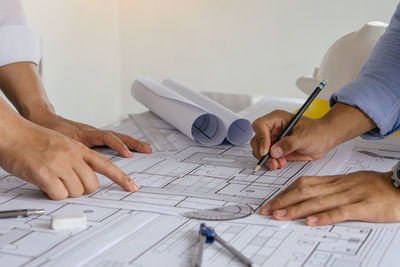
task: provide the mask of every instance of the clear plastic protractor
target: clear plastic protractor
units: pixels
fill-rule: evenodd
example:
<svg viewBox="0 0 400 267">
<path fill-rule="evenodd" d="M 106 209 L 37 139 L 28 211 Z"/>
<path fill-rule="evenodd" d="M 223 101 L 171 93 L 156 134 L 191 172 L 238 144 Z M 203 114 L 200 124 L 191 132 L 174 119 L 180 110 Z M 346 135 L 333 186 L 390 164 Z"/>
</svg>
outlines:
<svg viewBox="0 0 400 267">
<path fill-rule="evenodd" d="M 250 206 L 246 204 L 237 204 L 233 205 L 229 205 L 221 207 L 210 209 L 198 210 L 185 212 L 181 214 L 182 216 L 193 219 L 204 220 L 215 221 L 230 220 L 242 218 L 249 216 L 254 213 L 254 209 Z"/>
</svg>

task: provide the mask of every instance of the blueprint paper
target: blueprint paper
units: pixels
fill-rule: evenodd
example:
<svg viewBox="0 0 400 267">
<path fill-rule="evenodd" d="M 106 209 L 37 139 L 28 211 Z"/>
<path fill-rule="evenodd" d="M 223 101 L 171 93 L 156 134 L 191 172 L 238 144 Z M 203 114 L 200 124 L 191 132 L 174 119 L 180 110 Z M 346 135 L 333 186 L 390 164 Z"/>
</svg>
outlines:
<svg viewBox="0 0 400 267">
<path fill-rule="evenodd" d="M 105 177 L 100 176 L 100 189 L 91 195 L 63 201 L 50 201 L 35 187 L 0 170 L 0 210 L 28 208 L 45 208 L 46 215 L 15 219 L 0 220 L 0 262 L 11 266 L 192 266 L 197 251 L 198 229 L 200 222 L 179 216 L 180 211 L 225 205 L 231 202 L 251 203 L 256 208 L 293 182 L 301 175 L 332 174 L 338 171 L 345 173 L 362 169 L 375 169 L 386 172 L 396 161 L 378 159 L 359 152 L 367 150 L 382 155 L 400 156 L 395 150 L 400 148 L 391 143 L 386 150 L 377 148 L 365 142 L 357 141 L 349 159 L 345 162 L 351 144 L 338 148 L 330 158 L 317 162 L 298 162 L 290 164 L 285 169 L 268 173 L 263 170 L 253 175 L 246 170 L 255 163 L 251 156 L 249 146 L 237 147 L 226 145 L 213 148 L 201 147 L 179 132 L 155 117 L 149 115 L 149 122 L 167 139 L 174 143 L 176 151 L 161 151 L 151 155 L 134 154 L 132 159 L 121 159 L 113 150 L 103 149 L 98 150 L 124 169 L 141 187 L 140 192 L 130 193 L 122 190 Z M 222 237 L 248 257 L 258 266 L 393 266 L 397 264 L 397 254 L 400 224 L 372 224 L 355 222 L 319 227 L 308 227 L 301 221 L 270 224 L 271 218 L 255 214 L 247 218 L 226 222 L 208 222 Z M 50 230 L 50 215 L 62 215 L 81 212 L 89 219 L 87 228 L 64 231 Z M 232 255 L 216 244 L 205 246 L 203 266 L 243 266 Z M 146 137 L 131 121 L 112 129 L 146 142 Z M 199 184 L 204 179 L 205 183 Z"/>
<path fill-rule="evenodd" d="M 320 160 L 312 162 L 289 162 L 285 169 L 270 171 L 264 168 L 254 173 L 253 170 L 258 161 L 252 156 L 250 145 L 244 146 L 221 145 L 217 147 L 200 147 L 177 130 L 173 131 L 147 112 L 141 115 L 148 115 L 154 129 L 158 129 L 165 139 L 173 140 L 176 150 L 172 151 L 154 152 L 150 154 L 135 154 L 133 158 L 121 158 L 109 151 L 109 157 L 140 186 L 139 192 L 134 193 L 126 192 L 106 178 L 100 177 L 101 189 L 91 195 L 69 200 L 75 203 L 83 203 L 118 208 L 127 208 L 176 215 L 195 209 L 207 209 L 236 204 L 248 204 L 255 210 L 299 177 L 303 175 L 317 175 L 334 174 L 341 166 L 352 150 L 352 143 L 347 143 L 333 150 Z M 136 127 L 134 123 L 128 123 L 112 130 L 125 133 L 129 133 L 134 137 L 143 141 L 149 141 Z M 242 221 L 251 221 L 266 225 L 282 227 L 289 223 L 269 220 L 265 217 L 255 214 L 249 217 L 242 219 Z M 152 140 L 160 140 L 160 137 Z"/>
<path fill-rule="evenodd" d="M 250 147 L 225 145 L 210 148 L 201 146 L 150 113 L 143 114 L 152 125 L 152 131 L 156 130 L 174 145 L 175 151 L 159 151 L 149 155 L 135 153 L 133 158 L 123 159 L 114 151 L 102 148 L 98 150 L 129 174 L 141 187 L 139 192 L 133 193 L 124 191 L 103 176 L 99 176 L 100 189 L 92 194 L 78 198 L 55 201 L 48 200 L 38 188 L 8 174 L 0 168 L 0 210 L 30 208 L 44 208 L 47 214 L 25 218 L 0 220 L 0 266 L 151 266 L 192 266 L 197 250 L 199 221 L 179 216 L 181 211 L 222 206 L 232 203 L 247 203 L 257 208 L 293 182 L 300 176 L 345 173 L 361 170 L 388 171 L 398 161 L 371 157 L 359 151 L 367 151 L 384 156 L 400 157 L 400 146 L 398 142 L 388 144 L 356 140 L 353 150 L 350 142 L 338 148 L 319 161 L 313 162 L 293 162 L 282 170 L 267 172 L 263 169 L 254 174 L 250 173 L 256 162 L 252 157 Z M 258 266 L 396 266 L 398 262 L 398 249 L 400 224 L 380 224 L 351 222 L 319 227 L 305 227 L 303 220 L 291 222 L 276 222 L 269 217 L 256 214 L 243 219 L 224 222 L 207 222 L 222 237 L 248 257 Z M 244 266 L 217 244 L 205 245 L 203 266 Z M 71 214 L 82 213 L 88 218 L 87 228 L 62 231 L 50 230 L 50 216 Z M 111 129 L 144 141 L 149 141 L 132 120 Z"/>
<path fill-rule="evenodd" d="M 338 266 L 343 267 L 366 266 L 397 266 L 396 255 L 397 251 L 393 254 L 388 254 L 386 249 L 397 248 L 396 244 L 399 240 L 398 233 L 400 224 L 344 223 L 319 227 L 309 227 L 300 222 L 295 223 L 284 229 L 230 222 L 210 222 L 206 224 L 214 227 L 216 232 L 225 240 L 239 250 L 253 261 L 254 266 L 308 266 Z M 113 250 L 100 254 L 89 266 L 98 266 L 105 263 L 111 263 L 129 266 L 185 266 L 194 266 L 194 260 L 197 254 L 199 223 L 181 217 L 169 216 L 160 216 L 156 220 L 142 228 L 137 237 L 120 244 Z M 227 266 L 240 267 L 245 266 L 218 244 L 206 244 L 203 256 L 203 266 Z M 145 243 L 148 238 L 152 239 L 150 247 Z M 167 225 L 170 230 L 165 232 L 160 229 L 168 228 L 162 225 Z"/>
<path fill-rule="evenodd" d="M 209 146 L 221 144 L 225 138 L 232 144 L 237 145 L 242 145 L 248 143 L 253 134 L 251 124 L 249 120 L 242 118 L 236 114 L 204 96 L 191 90 L 175 81 L 169 80 L 165 80 L 162 85 L 148 79 L 142 78 L 135 81 L 132 86 L 131 90 L 133 97 L 147 107 L 161 118 L 175 127 L 187 136 L 198 143 L 205 146 Z"/>
<path fill-rule="evenodd" d="M 167 87 L 197 104 L 213 114 L 217 115 L 224 123 L 225 127 L 227 130 L 226 138 L 231 144 L 239 146 L 243 145 L 248 143 L 253 134 L 252 126 L 250 121 L 241 117 L 237 114 L 228 109 L 207 97 L 186 87 L 178 82 L 170 79 L 167 79 L 162 82 L 163 85 Z"/>
<path fill-rule="evenodd" d="M 156 83 L 148 79 L 138 79 L 133 84 L 131 90 L 133 97 L 144 105 L 164 120 L 174 126 L 187 136 L 202 145 L 209 146 L 221 144 L 224 139 L 226 130 L 221 119 L 210 113 L 187 99 L 162 85 Z"/>
</svg>

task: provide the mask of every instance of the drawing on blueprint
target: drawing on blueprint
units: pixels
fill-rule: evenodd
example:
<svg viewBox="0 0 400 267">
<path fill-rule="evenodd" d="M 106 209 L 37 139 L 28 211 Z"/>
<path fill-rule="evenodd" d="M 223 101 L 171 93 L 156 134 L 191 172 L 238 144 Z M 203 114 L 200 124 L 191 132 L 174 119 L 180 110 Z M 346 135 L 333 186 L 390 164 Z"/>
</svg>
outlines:
<svg viewBox="0 0 400 267">
<path fill-rule="evenodd" d="M 100 190 L 90 195 L 63 201 L 50 201 L 34 186 L 0 171 L 0 209 L 17 209 L 31 206 L 45 208 L 46 215 L 0 221 L 0 261 L 12 266 L 159 266 L 161 258 L 165 266 L 192 266 L 197 249 L 197 235 L 199 221 L 179 216 L 180 212 L 204 208 L 212 208 L 235 204 L 248 204 L 255 209 L 302 175 L 318 175 L 334 173 L 347 155 L 346 149 L 336 149 L 319 162 L 290 162 L 285 169 L 267 172 L 263 169 L 253 174 L 252 169 L 256 161 L 252 158 L 249 147 L 233 147 L 229 145 L 214 147 L 200 147 L 178 132 L 152 117 L 151 127 L 173 144 L 173 149 L 164 141 L 152 155 L 135 154 L 133 158 L 123 159 L 111 150 L 102 148 L 98 150 L 132 176 L 141 187 L 140 191 L 135 193 L 125 192 L 103 176 L 99 176 Z M 306 227 L 302 221 L 285 224 L 285 227 L 271 227 L 269 218 L 254 214 L 245 221 L 219 222 L 208 223 L 226 240 L 252 259 L 257 266 L 380 266 L 387 250 L 398 243 L 399 224 L 385 224 L 349 223 L 320 227 Z M 347 172 L 367 168 L 385 171 L 392 166 L 391 160 L 385 159 L 385 164 L 377 163 L 379 159 L 357 151 L 369 151 L 382 155 L 396 156 L 396 152 L 357 145 L 351 157 L 340 170 Z M 85 214 L 89 220 L 86 228 L 58 232 L 49 228 L 49 216 L 78 212 Z M 242 266 L 231 254 L 216 246 L 206 246 L 204 257 L 205 266 Z M 113 128 L 143 141 L 155 142 L 146 137 L 132 120 Z"/>
<path fill-rule="evenodd" d="M 148 112 L 130 117 L 131 119 L 112 129 L 145 141 L 149 141 L 155 146 L 162 150 L 149 155 L 135 154 L 133 158 L 121 158 L 112 149 L 101 148 L 97 150 L 104 154 L 135 180 L 140 187 L 139 192 L 126 192 L 103 176 L 99 176 L 100 189 L 93 194 L 75 199 L 65 200 L 74 203 L 101 205 L 114 208 L 127 208 L 140 210 L 160 212 L 177 215 L 184 211 L 196 209 L 210 209 L 228 205 L 243 204 L 249 205 L 255 210 L 300 176 L 333 173 L 337 168 L 336 164 L 343 163 L 343 159 L 349 153 L 350 148 L 340 150 L 342 155 L 337 155 L 339 150 L 334 150 L 321 160 L 314 162 L 289 162 L 284 169 L 273 171 L 268 171 L 264 168 L 254 174 L 253 169 L 257 161 L 251 154 L 250 146 L 237 147 L 229 145 L 222 145 L 215 147 L 201 147 L 182 134 L 178 132 L 152 114 Z M 2 192 L 26 194 L 25 190 L 38 190 L 15 177 L 5 176 L 0 181 Z M 143 128 L 152 135 L 147 140 L 143 132 Z M 165 140 L 172 143 L 175 147 L 167 146 Z M 161 139 L 164 140 L 159 144 L 153 143 Z"/>
</svg>

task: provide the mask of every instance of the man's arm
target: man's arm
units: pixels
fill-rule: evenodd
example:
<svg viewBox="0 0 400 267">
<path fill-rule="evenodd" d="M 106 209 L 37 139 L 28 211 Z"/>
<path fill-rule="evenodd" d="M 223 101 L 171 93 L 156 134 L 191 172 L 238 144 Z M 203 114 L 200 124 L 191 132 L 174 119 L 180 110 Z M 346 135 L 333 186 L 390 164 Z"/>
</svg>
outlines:
<svg viewBox="0 0 400 267">
<path fill-rule="evenodd" d="M 379 41 L 355 80 L 344 87 L 332 96 L 331 101 L 332 109 L 320 120 L 308 120 L 304 118 L 295 126 L 290 136 L 285 137 L 271 148 L 271 157 L 266 163 L 271 169 L 282 168 L 287 160 L 309 160 L 318 159 L 335 146 L 351 138 L 361 135 L 365 138 L 374 139 L 382 138 L 395 132 L 400 128 L 400 5 L 399 5 L 386 31 Z M 255 121 L 253 125 L 256 134 L 252 141 L 253 153 L 257 158 L 268 152 L 271 142 L 287 123 L 291 116 L 287 114 L 269 114 Z"/>
<path fill-rule="evenodd" d="M 400 207 L 392 204 L 400 201 L 400 191 L 393 186 L 390 178 L 391 172 L 384 173 L 372 172 L 357 172 L 352 174 L 321 177 L 301 177 L 276 197 L 261 208 L 260 213 L 264 215 L 270 215 L 279 220 L 287 220 L 305 217 L 307 225 L 324 225 L 349 220 L 358 220 L 374 222 L 400 222 Z M 382 138 L 397 131 L 400 125 L 400 5 L 399 5 L 386 32 L 381 38 L 355 80 L 333 96 L 330 103 L 335 105 L 324 118 L 314 126 L 322 127 L 321 133 L 331 136 L 330 130 L 336 135 L 335 139 L 339 142 L 347 139 L 357 133 L 363 133 L 367 131 L 363 136 L 369 138 Z M 300 140 L 294 140 L 295 144 L 302 144 L 294 150 L 303 151 L 307 155 L 311 154 L 322 146 L 326 147 L 317 134 L 307 127 L 294 130 L 292 135 L 300 136 L 302 131 L 310 133 L 303 135 L 310 143 L 306 144 Z M 336 122 L 339 132 L 335 131 L 332 127 L 323 126 L 325 120 L 330 117 Z M 347 106 L 350 112 L 336 113 L 340 109 Z M 362 123 L 356 120 L 354 116 L 358 116 Z M 349 124 L 353 119 L 354 125 Z"/>
<path fill-rule="evenodd" d="M 5 94 L 14 105 L 22 116 L 35 123 L 50 129 L 57 131 L 82 143 L 90 147 L 106 145 L 118 151 L 122 156 L 131 157 L 130 149 L 140 152 L 146 153 L 150 153 L 151 149 L 149 145 L 138 141 L 128 136 L 108 131 L 103 131 L 90 126 L 64 119 L 56 114 L 47 96 L 37 70 L 37 65 L 40 59 L 40 38 L 31 30 L 26 26 L 21 3 L 17 0 L 0 0 L 2 8 L 0 11 L 0 25 L 0 87 Z"/>
<path fill-rule="evenodd" d="M 381 139 L 399 130 L 400 126 L 400 4 L 399 4 L 386 31 L 382 36 L 373 50 L 369 58 L 361 69 L 355 80 L 345 86 L 338 92 L 333 95 L 331 99 L 331 106 L 338 102 L 350 105 L 358 108 L 374 121 L 377 127 L 361 136 L 368 139 Z"/>
<path fill-rule="evenodd" d="M 107 158 L 91 150 L 82 144 L 54 131 L 39 126 L 25 119 L 12 110 L 0 97 L 0 166 L 11 174 L 39 187 L 43 191 L 52 199 L 60 200 L 69 197 L 76 197 L 93 192 L 98 189 L 98 181 L 95 171 L 108 177 L 113 181 L 128 191 L 136 191 L 138 187 L 129 176 L 124 173 Z"/>
<path fill-rule="evenodd" d="M 37 47 L 38 39 L 24 24 L 20 2 L 16 0 L 0 0 L 0 45 L 0 87 L 16 107 L 23 117 L 14 112 L 0 97 L 0 137 L 2 141 L 0 145 L 0 166 L 10 173 L 39 187 L 52 199 L 62 199 L 68 197 L 75 197 L 95 191 L 98 187 L 98 181 L 95 172 L 103 174 L 128 191 L 136 191 L 138 187 L 129 176 L 124 173 L 107 158 L 91 150 L 86 146 L 107 145 L 115 149 L 123 156 L 130 157 L 131 154 L 127 146 L 140 152 L 151 153 L 151 147 L 130 137 L 107 131 L 103 131 L 90 126 L 63 119 L 55 114 L 54 110 L 47 97 L 37 71 L 36 65 L 40 58 Z"/>
<path fill-rule="evenodd" d="M 109 131 L 105 131 L 83 124 L 64 119 L 56 114 L 47 96 L 37 71 L 36 65 L 29 62 L 19 62 L 17 63 L 9 64 L 0 68 L 0 86 L 5 94 L 17 109 L 20 114 L 27 119 L 39 125 L 59 132 L 90 147 L 106 145 L 114 149 L 120 154 L 125 157 L 131 157 L 131 153 L 129 149 L 144 153 L 151 153 L 151 147 L 147 144 L 134 139 L 128 136 Z"/>
</svg>

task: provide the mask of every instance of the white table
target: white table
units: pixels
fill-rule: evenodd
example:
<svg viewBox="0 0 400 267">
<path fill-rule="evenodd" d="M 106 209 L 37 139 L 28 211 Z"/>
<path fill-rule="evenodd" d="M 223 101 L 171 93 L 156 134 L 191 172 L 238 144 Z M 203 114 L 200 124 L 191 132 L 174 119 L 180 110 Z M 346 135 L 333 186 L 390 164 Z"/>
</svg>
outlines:
<svg viewBox="0 0 400 267">
<path fill-rule="evenodd" d="M 289 174 L 290 170 L 300 169 L 300 174 L 307 172 L 307 163 L 296 163 L 274 174 L 251 175 L 246 168 L 235 168 L 217 165 L 196 163 L 195 159 L 203 159 L 197 155 L 220 156 L 226 160 L 236 155 L 245 161 L 252 159 L 248 148 L 223 146 L 214 148 L 189 147 L 163 159 L 163 153 L 149 161 L 146 155 L 135 154 L 132 161 L 115 161 L 126 170 L 132 170 L 134 179 L 142 186 L 140 193 L 132 194 L 121 190 L 104 177 L 100 177 L 101 189 L 89 196 L 57 202 L 48 200 L 34 187 L 14 177 L 0 174 L 0 209 L 11 209 L 33 207 L 46 208 L 46 215 L 19 219 L 0 220 L 0 266 L 11 266 L 192 266 L 197 250 L 197 230 L 200 222 L 179 216 L 179 211 L 189 208 L 203 208 L 218 203 L 225 204 L 232 200 L 246 199 L 246 203 L 270 198 L 299 175 L 295 173 Z M 302 221 L 279 224 L 275 224 L 267 218 L 254 215 L 246 220 L 211 223 L 223 237 L 261 266 L 392 266 L 397 259 L 400 224 L 389 225 L 351 222 L 323 227 L 306 227 Z M 366 148 L 381 154 L 394 153 L 387 150 L 399 149 L 398 141 L 367 143 L 357 142 L 358 147 L 341 171 L 348 172 L 372 165 L 376 160 L 356 151 Z M 56 232 L 49 228 L 49 217 L 52 215 L 81 212 L 88 217 L 88 228 Z M 217 245 L 206 248 L 203 266 L 243 266 Z M 220 95 L 210 94 L 228 107 L 232 102 L 238 112 L 261 98 L 233 95 Z M 122 131 L 140 138 L 140 134 L 128 125 L 129 118 L 115 124 Z M 381 170 L 385 170 L 394 163 L 382 159 Z M 244 186 L 233 195 L 234 186 Z M 302 101 L 294 99 L 291 103 L 296 106 Z M 164 132 L 169 132 L 174 136 L 172 129 L 163 128 Z M 109 152 L 110 157 L 116 160 L 115 155 Z M 214 195 L 215 200 L 204 197 Z"/>
</svg>

